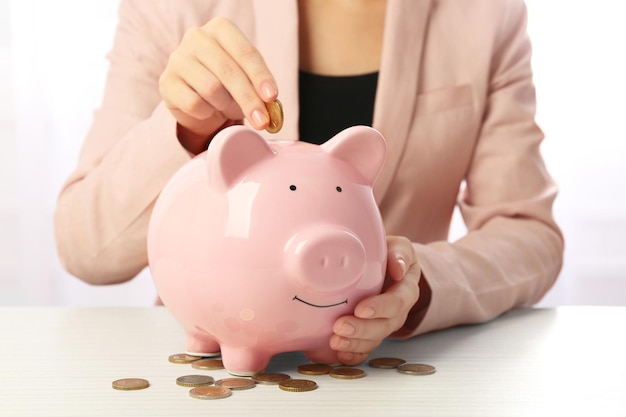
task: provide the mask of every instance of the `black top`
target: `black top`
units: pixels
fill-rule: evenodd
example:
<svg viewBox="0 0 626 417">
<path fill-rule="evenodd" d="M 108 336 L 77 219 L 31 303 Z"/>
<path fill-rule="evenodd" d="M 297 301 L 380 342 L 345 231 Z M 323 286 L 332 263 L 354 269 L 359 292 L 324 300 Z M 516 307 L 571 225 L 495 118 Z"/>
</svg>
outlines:
<svg viewBox="0 0 626 417">
<path fill-rule="evenodd" d="M 356 125 L 372 125 L 374 105 L 378 76 L 378 72 L 361 75 L 349 76 L 323 76 L 300 71 L 299 76 L 299 94 L 300 106 L 299 133 L 301 140 L 316 144 L 323 143 L 345 128 Z"/>
</svg>

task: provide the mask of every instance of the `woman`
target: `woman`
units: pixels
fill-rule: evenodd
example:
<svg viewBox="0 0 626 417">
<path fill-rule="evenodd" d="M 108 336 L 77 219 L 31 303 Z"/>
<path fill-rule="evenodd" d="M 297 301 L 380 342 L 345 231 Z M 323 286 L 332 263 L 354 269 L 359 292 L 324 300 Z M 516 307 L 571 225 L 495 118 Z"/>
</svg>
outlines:
<svg viewBox="0 0 626 417">
<path fill-rule="evenodd" d="M 276 136 L 263 133 L 267 139 L 298 139 L 319 142 L 351 124 L 370 124 L 388 139 L 388 157 L 374 190 L 388 232 L 388 282 L 382 294 L 361 301 L 352 315 L 338 319 L 329 343 L 346 365 L 363 361 L 387 336 L 406 337 L 459 324 L 483 322 L 513 308 L 537 302 L 553 284 L 562 265 L 563 239 L 551 213 L 557 189 L 546 171 L 538 149 L 544 135 L 534 122 L 535 100 L 530 61 L 531 48 L 526 31 L 526 11 L 522 0 L 413 0 L 317 0 L 159 1 L 122 0 L 104 99 L 84 143 L 77 166 L 60 193 L 55 221 L 59 254 L 67 270 L 93 285 L 128 281 L 147 265 L 146 231 L 153 203 L 170 176 L 195 154 L 205 149 L 215 133 L 226 126 L 243 122 L 260 131 L 270 122 L 264 104 L 279 97 L 287 113 L 283 129 Z M 452 212 L 458 203 L 468 229 L 468 234 L 454 243 L 447 241 Z M 343 111 L 321 112 L 326 106 L 344 98 Z"/>
</svg>

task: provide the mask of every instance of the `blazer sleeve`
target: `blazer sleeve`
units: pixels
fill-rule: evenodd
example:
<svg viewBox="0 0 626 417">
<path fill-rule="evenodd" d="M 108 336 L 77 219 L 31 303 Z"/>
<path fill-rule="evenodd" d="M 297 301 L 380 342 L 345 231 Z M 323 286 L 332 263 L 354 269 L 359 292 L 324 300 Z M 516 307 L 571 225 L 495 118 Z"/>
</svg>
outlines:
<svg viewBox="0 0 626 417">
<path fill-rule="evenodd" d="M 540 300 L 556 279 L 562 266 L 564 243 L 561 231 L 553 219 L 552 205 L 557 193 L 557 188 L 546 170 L 539 150 L 544 135 L 535 122 L 535 92 L 532 80 L 530 42 L 526 32 L 526 10 L 522 1 L 507 1 L 508 8 L 499 26 L 499 36 L 494 48 L 487 101 L 481 131 L 459 200 L 460 209 L 468 230 L 467 235 L 454 243 L 442 242 L 414 245 L 422 271 L 422 293 L 431 300 L 427 306 L 415 305 L 404 326 L 396 333 L 397 337 L 407 337 L 460 324 L 484 322 L 516 307 L 528 306 Z"/>
<path fill-rule="evenodd" d="M 154 201 L 167 181 L 190 157 L 176 138 L 176 122 L 162 103 L 158 94 L 158 79 L 171 49 L 178 41 L 171 28 L 160 27 L 158 21 L 147 21 L 151 14 L 139 9 L 132 1 L 122 1 L 119 10 L 119 21 L 113 46 L 108 56 L 110 63 L 102 105 L 94 114 L 93 122 L 81 149 L 77 166 L 63 185 L 59 195 L 55 212 L 55 234 L 58 253 L 63 266 L 72 274 L 91 284 L 110 284 L 130 280 L 147 265 L 146 237 L 148 220 Z"/>
</svg>

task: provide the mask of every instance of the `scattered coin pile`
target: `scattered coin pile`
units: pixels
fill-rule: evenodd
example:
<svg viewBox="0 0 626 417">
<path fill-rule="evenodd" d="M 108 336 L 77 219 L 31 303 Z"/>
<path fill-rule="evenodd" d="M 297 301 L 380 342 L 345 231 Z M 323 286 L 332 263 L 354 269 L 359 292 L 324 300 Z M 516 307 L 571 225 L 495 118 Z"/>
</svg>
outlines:
<svg viewBox="0 0 626 417">
<path fill-rule="evenodd" d="M 405 374 L 412 375 L 416 375 L 421 376 L 434 374 L 436 370 L 433 366 L 425 364 L 405 364 L 398 367 L 398 372 Z"/>
<path fill-rule="evenodd" d="M 312 364 L 306 364 L 298 366 L 297 371 L 302 374 L 307 375 L 328 375 L 334 378 L 341 379 L 356 379 L 364 377 L 366 372 L 361 369 L 352 367 L 335 367 L 325 364 L 314 363 Z"/>
<path fill-rule="evenodd" d="M 141 378 L 126 378 L 113 381 L 112 386 L 114 389 L 121 390 L 140 390 L 148 387 L 150 383 L 146 380 Z"/>
<path fill-rule="evenodd" d="M 284 381 L 279 384 L 279 388 L 285 391 L 292 392 L 300 392 L 311 391 L 317 388 L 317 383 L 314 381 L 303 379 L 289 379 L 291 380 Z"/>
<path fill-rule="evenodd" d="M 316 382 L 308 379 L 294 379 L 289 375 L 281 373 L 261 373 L 248 377 L 233 377 L 220 379 L 215 381 L 213 377 L 206 375 L 186 375 L 176 378 L 176 385 L 191 388 L 189 394 L 192 398 L 201 399 L 218 399 L 230 397 L 233 391 L 247 390 L 253 388 L 258 384 L 267 385 L 277 385 L 281 390 L 289 392 L 302 392 L 315 390 L 318 386 Z M 325 375 L 339 379 L 358 379 L 366 376 L 366 372 L 360 368 L 343 366 L 335 367 L 327 364 L 311 363 L 297 366 L 297 373 L 314 376 Z M 388 369 L 395 369 L 401 374 L 422 376 L 434 374 L 437 370 L 432 365 L 413 363 L 406 363 L 404 359 L 388 357 L 372 358 L 368 363 L 371 368 Z M 177 364 L 190 364 L 194 369 L 207 370 L 219 370 L 224 369 L 223 362 L 219 359 L 202 357 L 185 354 L 174 354 L 169 357 L 169 362 Z M 113 381 L 113 389 L 124 390 L 139 390 L 149 387 L 149 382 L 141 378 L 127 378 Z"/>
<path fill-rule="evenodd" d="M 251 377 L 257 384 L 270 385 L 278 385 L 283 382 L 292 378 L 289 375 L 281 373 L 261 373 L 255 375 Z"/>
<path fill-rule="evenodd" d="M 215 382 L 213 377 L 205 375 L 186 375 L 179 377 L 176 381 L 177 385 L 185 387 L 195 387 L 213 384 Z"/>
<path fill-rule="evenodd" d="M 377 358 L 371 359 L 368 363 L 368 365 L 374 368 L 387 369 L 397 369 L 398 372 L 404 374 L 421 376 L 434 374 L 436 372 L 436 368 L 432 365 L 412 363 L 407 364 L 405 360 L 397 358 L 381 357 L 383 358 Z"/>
<path fill-rule="evenodd" d="M 202 386 L 191 389 L 189 393 L 192 398 L 201 399 L 218 399 L 225 398 L 230 396 L 232 392 L 229 388 L 217 386 Z"/>
</svg>

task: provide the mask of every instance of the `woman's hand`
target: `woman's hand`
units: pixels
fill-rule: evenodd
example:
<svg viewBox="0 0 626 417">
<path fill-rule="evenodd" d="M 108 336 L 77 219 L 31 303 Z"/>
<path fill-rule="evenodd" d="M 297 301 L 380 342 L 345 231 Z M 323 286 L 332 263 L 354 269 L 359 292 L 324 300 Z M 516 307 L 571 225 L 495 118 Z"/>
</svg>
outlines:
<svg viewBox="0 0 626 417">
<path fill-rule="evenodd" d="M 205 149 L 213 135 L 222 127 L 234 124 L 246 117 L 255 129 L 263 129 L 269 124 L 269 118 L 264 102 L 274 101 L 278 93 L 276 82 L 259 52 L 230 20 L 219 16 L 201 27 L 196 27 L 187 31 L 178 47 L 170 56 L 166 67 L 159 79 L 159 91 L 165 104 L 178 122 L 178 136 L 181 143 L 189 152 L 198 153 Z"/>
<path fill-rule="evenodd" d="M 343 316 L 336 321 L 333 327 L 334 332 L 330 340 L 330 347 L 338 352 L 338 357 L 341 362 L 350 365 L 358 364 L 364 361 L 372 351 L 376 349 L 384 339 L 403 326 L 410 310 L 417 302 L 420 296 L 419 281 L 422 274 L 411 242 L 407 238 L 396 236 L 387 236 L 387 242 L 388 248 L 387 277 L 381 294 L 369 297 L 357 304 L 353 316 Z"/>
</svg>

